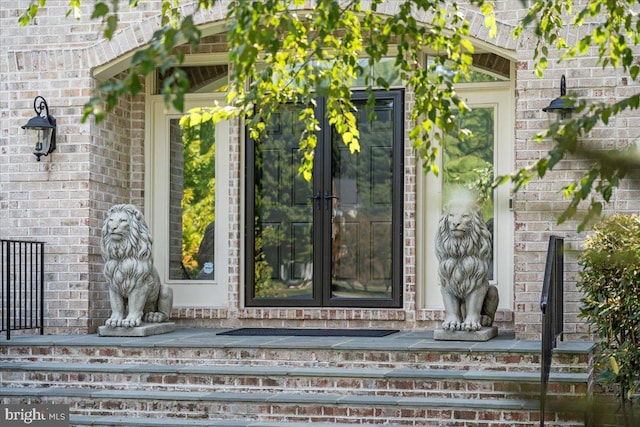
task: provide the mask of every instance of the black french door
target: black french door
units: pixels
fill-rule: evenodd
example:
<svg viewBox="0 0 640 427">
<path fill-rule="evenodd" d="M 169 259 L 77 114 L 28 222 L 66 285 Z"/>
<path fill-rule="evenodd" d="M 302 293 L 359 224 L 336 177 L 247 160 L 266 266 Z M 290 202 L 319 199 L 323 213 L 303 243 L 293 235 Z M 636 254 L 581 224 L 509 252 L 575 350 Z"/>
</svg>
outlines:
<svg viewBox="0 0 640 427">
<path fill-rule="evenodd" d="M 298 172 L 300 161 L 298 142 L 304 126 L 298 118 L 301 107 L 294 104 L 287 105 L 274 115 L 262 140 L 257 142 L 247 138 L 246 159 L 246 251 L 245 264 L 246 306 L 327 307 L 402 307 L 403 130 L 403 91 L 376 92 L 375 119 L 370 121 L 366 93 L 354 93 L 353 100 L 357 108 L 357 121 L 360 134 L 360 151 L 352 154 L 328 124 L 324 123 L 318 135 L 312 179 L 306 182 Z M 317 117 L 324 117 L 324 99 L 318 99 Z"/>
</svg>

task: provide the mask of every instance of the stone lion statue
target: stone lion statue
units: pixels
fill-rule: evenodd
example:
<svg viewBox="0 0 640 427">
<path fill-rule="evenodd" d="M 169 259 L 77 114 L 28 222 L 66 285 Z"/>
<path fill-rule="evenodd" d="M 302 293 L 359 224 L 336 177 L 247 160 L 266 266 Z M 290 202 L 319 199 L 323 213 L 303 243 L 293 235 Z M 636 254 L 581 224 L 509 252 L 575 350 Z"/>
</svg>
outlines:
<svg viewBox="0 0 640 427">
<path fill-rule="evenodd" d="M 461 199 L 454 201 L 447 206 L 440 220 L 436 238 L 436 254 L 439 261 L 438 272 L 445 309 L 445 319 L 442 325 L 443 330 L 454 330 L 476 331 L 485 326 L 492 326 L 499 301 L 497 288 L 489 284 L 488 273 L 492 259 L 492 237 L 483 220 L 481 211 L 473 201 Z"/>
<path fill-rule="evenodd" d="M 141 212 L 133 205 L 127 204 L 113 205 L 108 211 L 102 230 L 101 251 L 105 263 L 103 271 L 109 286 L 109 292 L 112 314 L 104 324 L 109 327 L 123 327 L 127 328 L 140 326 L 142 322 L 160 323 L 169 320 L 173 302 L 172 288 L 161 284 L 157 271 L 153 264 L 152 249 L 152 241 L 148 227 Z"/>
</svg>

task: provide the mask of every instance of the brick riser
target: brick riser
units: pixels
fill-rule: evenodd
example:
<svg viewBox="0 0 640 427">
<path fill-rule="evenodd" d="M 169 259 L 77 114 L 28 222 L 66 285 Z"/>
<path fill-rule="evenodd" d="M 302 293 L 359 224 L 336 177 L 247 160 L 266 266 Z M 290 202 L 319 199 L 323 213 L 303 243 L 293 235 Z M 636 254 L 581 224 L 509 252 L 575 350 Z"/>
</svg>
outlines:
<svg viewBox="0 0 640 427">
<path fill-rule="evenodd" d="M 364 350 L 310 348 L 306 349 L 287 348 L 229 348 L 145 347 L 45 346 L 0 346 L 0 352 L 4 360 L 13 360 L 76 363 L 150 364 L 167 365 L 205 365 L 210 364 L 272 366 L 368 368 L 447 369 L 511 371 L 518 372 L 540 372 L 540 355 L 534 350 L 529 353 L 506 353 L 484 352 L 462 353 L 458 351 L 408 350 L 401 349 Z M 590 354 L 558 353 L 553 356 L 553 372 L 589 372 L 592 363 Z"/>
<path fill-rule="evenodd" d="M 84 389 L 99 390 L 130 390 L 132 383 L 146 390 L 188 392 L 285 393 L 302 390 L 306 393 L 331 393 L 349 391 L 350 395 L 365 395 L 404 397 L 415 397 L 507 399 L 515 396 L 536 398 L 540 391 L 539 376 L 514 372 L 492 371 L 472 373 L 468 371 L 435 369 L 425 370 L 346 370 L 302 368 L 261 370 L 250 367 L 233 369 L 229 374 L 229 366 L 209 366 L 205 369 L 189 366 L 152 367 L 148 366 L 129 366 L 119 369 L 117 365 L 111 367 L 113 372 L 92 372 L 91 366 L 61 368 L 53 364 L 37 364 L 23 368 L 10 362 L 0 364 L 3 371 L 0 375 L 0 387 L 58 388 L 71 386 Z M 584 395 L 588 392 L 586 375 L 568 375 L 554 374 L 549 385 L 548 398 L 553 399 Z M 94 370 L 103 371 L 96 366 Z"/>
</svg>

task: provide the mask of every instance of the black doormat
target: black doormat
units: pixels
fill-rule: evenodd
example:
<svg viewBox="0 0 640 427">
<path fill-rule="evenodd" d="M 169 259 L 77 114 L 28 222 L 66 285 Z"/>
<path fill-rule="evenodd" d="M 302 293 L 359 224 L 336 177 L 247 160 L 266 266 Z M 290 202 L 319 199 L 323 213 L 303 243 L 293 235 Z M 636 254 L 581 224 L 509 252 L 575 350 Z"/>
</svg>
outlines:
<svg viewBox="0 0 640 427">
<path fill-rule="evenodd" d="M 383 337 L 400 331 L 399 330 L 383 329 L 329 329 L 273 328 L 241 328 L 219 333 L 216 335 L 243 336 L 305 336 L 348 337 Z"/>
</svg>

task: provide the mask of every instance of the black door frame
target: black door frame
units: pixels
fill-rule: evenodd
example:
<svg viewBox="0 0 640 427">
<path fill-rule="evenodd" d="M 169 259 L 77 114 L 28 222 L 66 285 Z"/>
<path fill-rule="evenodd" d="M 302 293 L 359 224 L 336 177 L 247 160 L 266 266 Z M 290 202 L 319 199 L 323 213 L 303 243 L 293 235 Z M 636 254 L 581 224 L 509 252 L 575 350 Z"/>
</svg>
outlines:
<svg viewBox="0 0 640 427">
<path fill-rule="evenodd" d="M 393 167 L 392 198 L 392 235 L 391 298 L 375 298 L 331 297 L 331 213 L 330 204 L 331 188 L 332 130 L 325 117 L 323 100 L 318 102 L 316 117 L 322 117 L 322 125 L 318 137 L 318 146 L 314 165 L 313 182 L 313 192 L 321 197 L 314 202 L 313 215 L 313 235 L 321 235 L 321 241 L 314 244 L 316 250 L 319 244 L 320 253 L 314 255 L 313 272 L 313 290 L 311 298 L 275 298 L 255 297 L 255 221 L 251 220 L 255 212 L 255 170 L 256 152 L 254 142 L 245 131 L 246 148 L 245 153 L 245 255 L 244 259 L 245 283 L 245 306 L 250 307 L 306 307 L 401 308 L 403 289 L 403 253 L 404 235 L 403 230 L 404 190 L 404 90 L 398 89 L 387 91 L 375 91 L 377 100 L 392 100 L 394 104 L 393 115 L 394 130 L 393 135 L 392 163 Z M 366 101 L 369 95 L 363 91 L 353 92 L 352 101 Z M 314 208 L 319 203 L 321 209 Z M 323 262 L 314 262 L 319 259 Z"/>
</svg>

